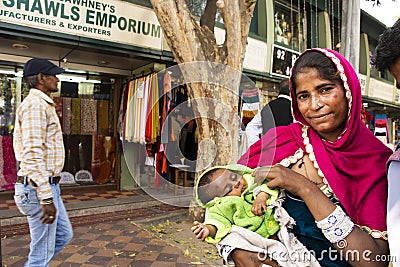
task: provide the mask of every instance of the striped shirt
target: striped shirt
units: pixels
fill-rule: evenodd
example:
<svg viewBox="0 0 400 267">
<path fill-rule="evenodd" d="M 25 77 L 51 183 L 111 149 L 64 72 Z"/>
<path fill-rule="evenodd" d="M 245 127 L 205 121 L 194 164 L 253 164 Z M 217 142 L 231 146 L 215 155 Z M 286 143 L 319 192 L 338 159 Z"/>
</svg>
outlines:
<svg viewBox="0 0 400 267">
<path fill-rule="evenodd" d="M 16 114 L 13 145 L 14 145 L 16 159 L 20 162 L 20 169 L 17 174 L 20 176 L 26 176 L 38 185 L 37 192 L 39 200 L 52 198 L 52 193 L 49 181 L 49 176 L 59 176 L 64 164 L 65 155 L 61 128 L 59 120 L 57 116 L 54 103 L 52 99 L 44 93 L 36 89 L 30 89 L 29 95 L 24 100 L 18 108 Z"/>
</svg>

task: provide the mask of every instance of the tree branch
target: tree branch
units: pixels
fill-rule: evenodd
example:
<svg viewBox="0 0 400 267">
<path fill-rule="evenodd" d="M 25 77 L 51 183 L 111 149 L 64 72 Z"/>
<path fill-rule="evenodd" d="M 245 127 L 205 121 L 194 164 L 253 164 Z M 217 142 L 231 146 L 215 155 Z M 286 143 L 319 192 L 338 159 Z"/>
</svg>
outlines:
<svg viewBox="0 0 400 267">
<path fill-rule="evenodd" d="M 217 9 L 216 4 L 216 0 L 208 0 L 206 5 L 205 10 L 200 19 L 200 26 L 205 26 L 213 33 L 214 33 L 215 21 Z"/>
<path fill-rule="evenodd" d="M 193 19 L 189 10 L 184 0 L 150 0 L 153 6 L 155 13 L 163 31 L 166 40 L 174 56 L 175 60 L 179 63 L 195 61 L 203 57 L 201 51 L 197 48 L 196 43 L 197 36 L 194 28 L 199 26 L 197 24 Z"/>
</svg>

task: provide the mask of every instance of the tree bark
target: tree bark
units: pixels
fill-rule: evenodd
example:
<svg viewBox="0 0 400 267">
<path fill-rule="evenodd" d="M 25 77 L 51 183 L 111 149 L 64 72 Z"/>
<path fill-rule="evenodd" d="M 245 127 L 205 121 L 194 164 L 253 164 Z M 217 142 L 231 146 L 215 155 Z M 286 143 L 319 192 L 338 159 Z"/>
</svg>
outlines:
<svg viewBox="0 0 400 267">
<path fill-rule="evenodd" d="M 183 76 L 186 82 L 196 77 L 198 82 L 188 83 L 188 94 L 193 104 L 193 110 L 196 116 L 196 122 L 199 130 L 198 143 L 198 155 L 196 169 L 197 173 L 208 167 L 236 162 L 238 158 L 238 139 L 239 121 L 238 106 L 239 100 L 238 96 L 241 74 L 251 19 L 256 1 L 252 0 L 208 0 L 205 11 L 201 17 L 200 24 L 195 20 L 187 6 L 185 0 L 150 0 L 162 29 L 166 40 L 178 64 L 194 62 L 202 62 L 202 68 L 181 68 Z M 217 44 L 214 34 L 215 17 L 217 9 L 222 16 L 225 26 L 225 40 L 223 44 Z M 192 205 L 190 214 L 198 220 L 197 214 L 202 214 L 202 211 Z M 215 85 L 210 81 L 218 81 Z"/>
</svg>

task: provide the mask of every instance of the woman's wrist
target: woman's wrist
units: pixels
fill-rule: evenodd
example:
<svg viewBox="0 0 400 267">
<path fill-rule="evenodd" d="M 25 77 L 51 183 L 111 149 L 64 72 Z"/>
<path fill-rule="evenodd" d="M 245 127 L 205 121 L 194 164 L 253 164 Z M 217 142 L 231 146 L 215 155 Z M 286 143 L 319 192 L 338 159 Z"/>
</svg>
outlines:
<svg viewBox="0 0 400 267">
<path fill-rule="evenodd" d="M 298 196 L 306 202 L 306 198 L 311 197 L 315 200 L 315 195 L 320 193 L 321 190 L 319 189 L 317 185 L 316 185 L 306 178 L 304 176 L 304 178 L 300 184 L 299 182 L 299 187 L 298 192 L 291 192 Z"/>
<path fill-rule="evenodd" d="M 325 218 L 321 220 L 316 222 L 317 227 L 321 229 L 325 237 L 332 243 L 336 243 L 346 238 L 351 232 L 354 228 L 354 224 L 350 218 L 343 210 L 340 206 L 336 206 L 335 210 Z"/>
</svg>

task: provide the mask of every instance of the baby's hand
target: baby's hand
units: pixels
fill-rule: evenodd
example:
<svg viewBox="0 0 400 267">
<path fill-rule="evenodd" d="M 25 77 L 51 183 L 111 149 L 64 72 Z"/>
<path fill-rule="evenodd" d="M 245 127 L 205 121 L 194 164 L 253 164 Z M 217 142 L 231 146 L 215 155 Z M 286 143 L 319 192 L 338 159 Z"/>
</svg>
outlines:
<svg viewBox="0 0 400 267">
<path fill-rule="evenodd" d="M 199 222 L 198 221 L 194 221 L 194 225 L 191 229 L 191 230 L 196 236 L 196 238 L 201 239 L 203 242 L 205 239 L 210 233 L 209 229 L 205 226 Z"/>
<path fill-rule="evenodd" d="M 266 202 L 270 195 L 264 192 L 260 192 L 257 196 L 252 206 L 252 213 L 258 216 L 262 216 L 265 212 L 267 209 L 267 207 Z"/>
</svg>

